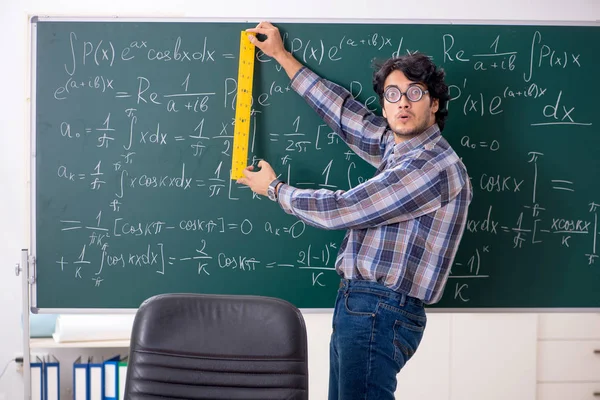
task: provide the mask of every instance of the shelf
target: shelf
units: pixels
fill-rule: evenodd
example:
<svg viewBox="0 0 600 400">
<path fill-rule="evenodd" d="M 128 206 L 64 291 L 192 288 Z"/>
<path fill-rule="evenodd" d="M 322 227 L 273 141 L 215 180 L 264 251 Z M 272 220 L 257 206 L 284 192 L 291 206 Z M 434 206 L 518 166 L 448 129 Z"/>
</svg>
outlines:
<svg viewBox="0 0 600 400">
<path fill-rule="evenodd" d="M 68 342 L 56 343 L 53 338 L 30 338 L 30 349 L 43 348 L 124 348 L 129 347 L 130 341 L 128 340 L 116 340 L 94 341 Z"/>
</svg>

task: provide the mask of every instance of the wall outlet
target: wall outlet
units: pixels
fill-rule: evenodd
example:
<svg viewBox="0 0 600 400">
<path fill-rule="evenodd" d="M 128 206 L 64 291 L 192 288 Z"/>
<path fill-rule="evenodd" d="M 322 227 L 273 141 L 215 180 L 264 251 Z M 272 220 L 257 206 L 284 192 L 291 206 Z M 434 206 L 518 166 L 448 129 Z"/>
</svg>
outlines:
<svg viewBox="0 0 600 400">
<path fill-rule="evenodd" d="M 23 354 L 21 353 L 16 353 L 15 356 L 15 360 L 19 359 L 22 361 L 15 361 L 16 367 L 16 372 L 22 375 L 23 373 Z M 0 397 L 0 400 L 2 400 L 2 397 Z"/>
<path fill-rule="evenodd" d="M 32 363 L 37 362 L 40 360 L 48 360 L 49 358 L 49 353 L 43 352 L 31 352 L 30 355 L 30 362 Z M 23 371 L 23 363 L 24 365 L 23 357 L 23 353 L 15 353 L 14 359 L 16 360 L 18 359 L 22 361 L 15 361 L 16 367 L 17 372 L 22 373 Z M 2 400 L 1 397 L 0 400 Z"/>
</svg>

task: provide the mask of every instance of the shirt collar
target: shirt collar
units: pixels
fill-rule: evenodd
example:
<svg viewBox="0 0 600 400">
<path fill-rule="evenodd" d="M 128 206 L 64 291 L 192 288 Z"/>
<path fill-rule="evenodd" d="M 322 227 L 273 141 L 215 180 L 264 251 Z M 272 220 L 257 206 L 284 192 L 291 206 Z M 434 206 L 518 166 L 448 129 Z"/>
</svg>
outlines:
<svg viewBox="0 0 600 400">
<path fill-rule="evenodd" d="M 402 143 L 394 144 L 393 153 L 397 155 L 406 153 L 414 149 L 421 147 L 427 147 L 428 142 L 434 144 L 441 135 L 438 125 L 435 123 L 430 127 L 428 128 L 420 134 Z M 393 132 L 393 137 L 395 135 Z"/>
</svg>

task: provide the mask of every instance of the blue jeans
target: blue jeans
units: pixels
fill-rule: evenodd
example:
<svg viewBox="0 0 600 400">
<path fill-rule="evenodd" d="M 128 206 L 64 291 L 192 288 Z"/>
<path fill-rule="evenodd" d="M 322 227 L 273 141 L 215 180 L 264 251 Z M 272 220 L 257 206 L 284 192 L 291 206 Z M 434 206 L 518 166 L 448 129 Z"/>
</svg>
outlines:
<svg viewBox="0 0 600 400">
<path fill-rule="evenodd" d="M 335 304 L 333 319 L 333 331 L 330 344 L 330 363 L 329 400 L 393 400 L 397 384 L 397 374 L 415 352 L 422 338 L 426 323 L 426 315 L 422 301 L 393 291 L 378 283 L 358 280 L 342 280 Z"/>
</svg>

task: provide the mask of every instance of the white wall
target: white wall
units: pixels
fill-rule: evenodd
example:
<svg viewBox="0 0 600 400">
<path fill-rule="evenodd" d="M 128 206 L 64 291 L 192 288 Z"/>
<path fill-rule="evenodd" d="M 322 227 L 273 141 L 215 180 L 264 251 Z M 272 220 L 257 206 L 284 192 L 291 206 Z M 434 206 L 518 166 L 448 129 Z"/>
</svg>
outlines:
<svg viewBox="0 0 600 400">
<path fill-rule="evenodd" d="M 28 209 L 27 205 L 28 121 L 28 15 L 63 15 L 76 16 L 89 15 L 210 17 L 223 18 L 242 18 L 255 21 L 264 19 L 291 18 L 417 19 L 540 20 L 568 21 L 587 20 L 600 20 L 600 0 L 571 0 L 567 3 L 556 0 L 465 0 L 457 2 L 429 0 L 412 1 L 407 3 L 396 0 L 352 0 L 305 0 L 301 2 L 274 0 L 243 1 L 239 0 L 204 1 L 190 0 L 149 1 L 145 0 L 105 0 L 101 1 L 63 0 L 2 0 L 0 4 L 0 48 L 1 52 L 0 133 L 0 307 L 4 329 L 0 329 L 0 368 L 21 349 L 20 300 L 20 280 L 14 276 L 14 266 L 19 260 L 19 250 L 28 246 L 27 231 Z M 327 376 L 327 348 L 324 344 L 329 335 L 330 315 L 310 315 L 306 317 L 315 352 L 320 358 L 311 362 L 311 384 L 325 389 Z M 0 382 L 0 399 L 22 399 L 22 380 L 13 367 L 9 369 Z"/>
</svg>

